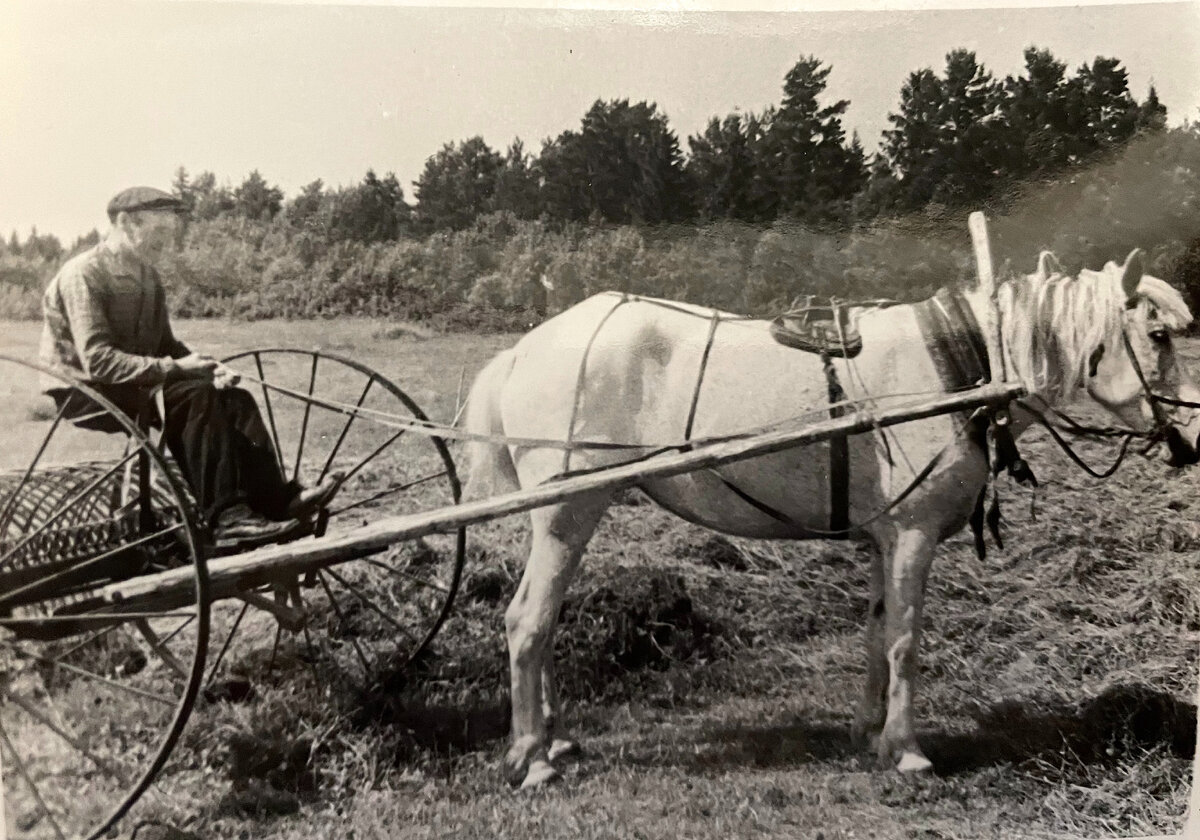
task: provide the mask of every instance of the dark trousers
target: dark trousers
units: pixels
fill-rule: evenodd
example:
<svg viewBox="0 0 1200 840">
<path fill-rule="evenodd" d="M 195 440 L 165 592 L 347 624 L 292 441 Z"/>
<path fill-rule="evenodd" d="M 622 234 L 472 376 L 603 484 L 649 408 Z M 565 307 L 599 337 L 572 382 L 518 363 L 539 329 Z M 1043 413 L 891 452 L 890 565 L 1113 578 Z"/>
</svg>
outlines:
<svg viewBox="0 0 1200 840">
<path fill-rule="evenodd" d="M 142 386 L 92 384 L 93 388 L 142 425 L 162 428 L 166 447 L 176 461 L 201 510 L 210 523 L 228 506 L 242 502 L 266 517 L 279 520 L 287 519 L 286 508 L 299 489 L 282 474 L 272 442 L 252 395 L 239 388 L 215 388 L 211 382 L 200 380 L 180 380 L 164 384 L 162 391 L 166 418 L 160 418 L 149 388 Z M 50 392 L 61 410 L 65 404 L 64 419 L 78 419 L 77 426 L 105 431 L 121 431 L 121 427 L 105 414 L 87 417 L 99 408 L 81 393 L 72 389 L 58 389 Z"/>
</svg>

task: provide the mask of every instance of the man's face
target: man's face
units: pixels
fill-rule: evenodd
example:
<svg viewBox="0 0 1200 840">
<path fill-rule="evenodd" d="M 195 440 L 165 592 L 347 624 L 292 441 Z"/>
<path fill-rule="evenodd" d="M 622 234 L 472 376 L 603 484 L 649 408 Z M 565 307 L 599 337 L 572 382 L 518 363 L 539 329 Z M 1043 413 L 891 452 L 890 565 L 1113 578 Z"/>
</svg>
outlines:
<svg viewBox="0 0 1200 840">
<path fill-rule="evenodd" d="M 131 219 L 129 227 L 130 238 L 142 258 L 152 259 L 159 256 L 170 246 L 174 244 L 182 230 L 182 221 L 178 214 L 170 211 L 140 211 L 135 218 Z"/>
</svg>

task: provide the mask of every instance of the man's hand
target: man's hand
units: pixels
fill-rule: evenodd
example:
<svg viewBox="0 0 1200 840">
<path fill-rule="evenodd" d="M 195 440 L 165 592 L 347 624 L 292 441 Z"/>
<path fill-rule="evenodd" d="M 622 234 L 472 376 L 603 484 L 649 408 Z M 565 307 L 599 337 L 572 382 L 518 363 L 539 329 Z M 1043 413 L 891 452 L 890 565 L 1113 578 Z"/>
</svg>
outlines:
<svg viewBox="0 0 1200 840">
<path fill-rule="evenodd" d="M 216 360 L 209 356 L 193 352 L 186 356 L 174 360 L 177 369 L 182 378 L 195 379 L 212 379 L 219 364 Z"/>
<path fill-rule="evenodd" d="M 240 381 L 240 375 L 232 369 L 222 364 L 218 364 L 214 374 L 213 382 L 214 386 L 219 389 L 230 388 L 237 386 Z"/>
</svg>

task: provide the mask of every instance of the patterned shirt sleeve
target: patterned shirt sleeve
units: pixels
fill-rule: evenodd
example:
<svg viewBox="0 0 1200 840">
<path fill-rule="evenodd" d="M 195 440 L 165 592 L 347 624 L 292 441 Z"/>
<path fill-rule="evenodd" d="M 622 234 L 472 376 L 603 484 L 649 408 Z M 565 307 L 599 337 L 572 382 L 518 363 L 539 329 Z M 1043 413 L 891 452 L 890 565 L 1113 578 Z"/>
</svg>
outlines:
<svg viewBox="0 0 1200 840">
<path fill-rule="evenodd" d="M 136 355 L 121 350 L 115 345 L 113 333 L 103 304 L 100 290 L 94 287 L 86 271 L 69 272 L 60 278 L 59 289 L 63 308 L 83 370 L 88 379 L 105 384 L 130 384 L 153 385 L 160 384 L 177 370 L 173 358 Z"/>
<path fill-rule="evenodd" d="M 192 351 L 174 336 L 170 323 L 169 312 L 167 308 L 165 291 L 155 270 L 154 275 L 156 290 L 155 296 L 156 320 L 163 325 L 163 337 L 159 352 L 162 355 L 173 359 L 177 359 L 189 355 Z"/>
</svg>

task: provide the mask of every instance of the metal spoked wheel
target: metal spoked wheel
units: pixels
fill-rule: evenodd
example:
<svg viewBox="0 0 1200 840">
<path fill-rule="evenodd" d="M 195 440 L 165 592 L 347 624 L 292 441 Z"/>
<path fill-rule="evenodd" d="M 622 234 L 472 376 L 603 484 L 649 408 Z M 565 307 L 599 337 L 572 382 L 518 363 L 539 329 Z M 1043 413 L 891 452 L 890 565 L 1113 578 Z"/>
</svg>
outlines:
<svg viewBox="0 0 1200 840">
<path fill-rule="evenodd" d="M 135 421 L 93 390 L 42 367 L 0 355 L 0 422 L 5 430 L 5 445 L 0 453 L 0 761 L 6 834 L 10 838 L 71 838 L 100 836 L 131 810 L 155 809 L 154 796 L 142 797 L 165 766 L 195 703 L 204 672 L 209 619 L 207 580 L 190 500 L 170 465 Z M 113 594 L 126 579 L 179 568 L 191 577 L 185 593 L 162 603 L 123 605 Z M 73 396 L 60 407 L 40 392 L 50 386 Z"/>
<path fill-rule="evenodd" d="M 317 523 L 316 535 L 333 534 L 383 517 L 457 504 L 461 489 L 454 462 L 443 440 L 410 430 L 405 422 L 428 420 L 417 404 L 394 383 L 368 367 L 346 358 L 315 351 L 263 349 L 244 352 L 223 361 L 244 377 L 240 385 L 256 397 L 286 477 L 311 487 L 332 474 L 342 475 L 341 488 Z M 212 680 L 220 681 L 223 674 L 240 672 L 251 680 L 301 662 L 336 665 L 339 671 L 363 687 L 398 672 L 426 648 L 448 615 L 461 578 L 466 546 L 465 528 L 454 533 L 392 547 L 384 552 L 281 579 L 214 609 Z"/>
</svg>

